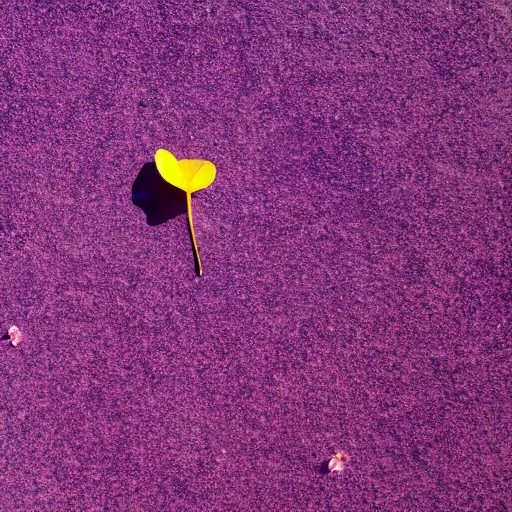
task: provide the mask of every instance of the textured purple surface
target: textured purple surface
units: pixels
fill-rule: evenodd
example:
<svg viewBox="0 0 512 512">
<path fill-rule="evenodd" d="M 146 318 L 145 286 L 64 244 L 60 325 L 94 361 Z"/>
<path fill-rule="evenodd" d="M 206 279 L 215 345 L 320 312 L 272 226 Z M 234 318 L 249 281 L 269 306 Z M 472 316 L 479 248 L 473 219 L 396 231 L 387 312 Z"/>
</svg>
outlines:
<svg viewBox="0 0 512 512">
<path fill-rule="evenodd" d="M 511 10 L 509 1 L 229 1 L 3 1 L 0 6 L 1 90 L 1 230 L 0 321 L 3 328 L 18 324 L 26 338 L 20 348 L 0 346 L 0 511 L 507 511 L 512 505 L 510 215 Z M 148 219 L 131 194 L 138 175 L 160 146 L 183 158 L 206 158 L 217 164 L 218 180 L 194 199 L 195 223 L 205 276 L 196 279 L 185 215 L 161 211 L 164 218 Z M 340 448 L 352 457 L 341 475 L 322 475 L 321 464 Z"/>
</svg>

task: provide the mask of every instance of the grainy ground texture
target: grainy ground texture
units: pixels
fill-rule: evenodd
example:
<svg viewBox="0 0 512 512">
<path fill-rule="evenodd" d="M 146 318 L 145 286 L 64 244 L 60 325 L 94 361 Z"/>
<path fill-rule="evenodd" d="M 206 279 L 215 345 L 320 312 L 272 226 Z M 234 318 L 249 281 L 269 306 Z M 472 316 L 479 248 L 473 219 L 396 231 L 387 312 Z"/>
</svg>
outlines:
<svg viewBox="0 0 512 512">
<path fill-rule="evenodd" d="M 5 338 L 0 348 L 0 512 L 198 511 L 507 512 L 512 508 L 511 247 L 511 2 L 504 0 L 336 1 L 332 0 L 74 1 L 3 0 L 0 5 L 0 203 L 0 327 L 18 326 L 25 339 L 14 349 Z M 218 177 L 211 187 L 193 196 L 195 228 L 206 274 L 196 278 L 183 196 L 161 181 L 150 161 L 161 146 L 181 158 L 204 158 L 217 164 Z M 326 475 L 325 462 L 341 449 L 350 457 L 343 471 Z"/>
</svg>

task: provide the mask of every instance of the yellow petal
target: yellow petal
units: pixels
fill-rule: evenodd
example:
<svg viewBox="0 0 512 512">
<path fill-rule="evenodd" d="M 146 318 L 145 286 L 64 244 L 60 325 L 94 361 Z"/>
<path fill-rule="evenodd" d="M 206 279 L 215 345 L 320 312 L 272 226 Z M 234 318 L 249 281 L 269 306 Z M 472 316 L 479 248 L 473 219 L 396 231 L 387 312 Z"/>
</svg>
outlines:
<svg viewBox="0 0 512 512">
<path fill-rule="evenodd" d="M 155 154 L 155 163 L 158 170 L 162 177 L 168 182 L 176 187 L 186 191 L 188 190 L 189 181 L 186 179 L 181 170 L 177 160 L 170 152 L 164 149 L 159 149 Z"/>
<path fill-rule="evenodd" d="M 206 188 L 214 181 L 216 174 L 216 170 L 214 164 L 208 161 L 200 160 L 182 160 L 178 162 L 174 156 L 168 151 L 164 149 L 159 149 L 155 154 L 155 161 L 158 171 L 165 180 L 178 188 L 190 193 Z"/>
<path fill-rule="evenodd" d="M 188 192 L 191 193 L 208 187 L 214 180 L 216 176 L 216 168 L 212 162 L 201 160 L 180 160 L 178 163 L 185 179 L 187 179 L 189 184 Z"/>
<path fill-rule="evenodd" d="M 178 162 L 174 156 L 168 151 L 164 149 L 159 149 L 155 154 L 155 163 L 158 170 L 162 177 L 168 182 L 176 187 L 185 191 L 187 200 L 187 212 L 194 250 L 197 259 L 199 275 L 202 275 L 202 267 L 193 224 L 192 215 L 192 207 L 191 194 L 196 191 L 206 188 L 213 182 L 216 176 L 216 168 L 212 162 L 201 160 L 182 160 Z"/>
</svg>

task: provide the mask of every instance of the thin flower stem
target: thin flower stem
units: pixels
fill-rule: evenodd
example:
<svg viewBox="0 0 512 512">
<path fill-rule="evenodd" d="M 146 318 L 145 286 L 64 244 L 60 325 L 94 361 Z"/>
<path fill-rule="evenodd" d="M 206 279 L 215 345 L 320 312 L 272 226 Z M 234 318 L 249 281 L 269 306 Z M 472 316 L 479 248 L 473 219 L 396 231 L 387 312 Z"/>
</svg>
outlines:
<svg viewBox="0 0 512 512">
<path fill-rule="evenodd" d="M 199 277 L 203 272 L 196 239 L 193 223 L 192 211 L 191 202 L 191 193 L 187 191 L 187 206 L 188 218 L 194 249 L 195 254 L 198 266 Z"/>
</svg>

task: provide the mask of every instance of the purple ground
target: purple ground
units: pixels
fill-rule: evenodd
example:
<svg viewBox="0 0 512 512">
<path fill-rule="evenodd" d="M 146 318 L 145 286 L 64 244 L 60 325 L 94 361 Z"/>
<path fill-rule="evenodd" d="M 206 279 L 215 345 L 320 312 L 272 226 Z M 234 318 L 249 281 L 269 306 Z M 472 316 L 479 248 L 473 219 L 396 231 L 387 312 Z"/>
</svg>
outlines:
<svg viewBox="0 0 512 512">
<path fill-rule="evenodd" d="M 0 7 L 1 328 L 18 325 L 26 338 L 19 348 L 0 346 L 0 511 L 362 511 L 508 511 L 512 504 L 511 259 L 510 138 L 512 13 L 509 0 L 436 0 L 364 2 L 352 0 L 61 1 L 3 0 Z M 149 161 L 160 146 L 181 158 L 206 158 L 217 164 L 217 181 L 194 197 L 195 226 L 206 275 L 196 279 L 183 205 L 170 189 L 160 190 Z M 322 474 L 322 464 L 340 448 L 351 458 L 342 474 Z"/>
</svg>

